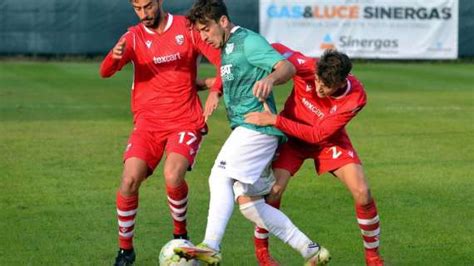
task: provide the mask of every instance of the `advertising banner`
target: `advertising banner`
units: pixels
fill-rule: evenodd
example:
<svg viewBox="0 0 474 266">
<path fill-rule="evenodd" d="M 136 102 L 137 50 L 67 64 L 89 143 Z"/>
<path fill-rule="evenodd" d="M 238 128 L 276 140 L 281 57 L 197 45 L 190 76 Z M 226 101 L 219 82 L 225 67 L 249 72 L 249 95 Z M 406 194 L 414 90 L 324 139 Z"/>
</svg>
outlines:
<svg viewBox="0 0 474 266">
<path fill-rule="evenodd" d="M 327 48 L 335 48 L 355 58 L 412 59 L 454 59 L 458 57 L 458 36 L 459 6 L 458 0 L 433 0 L 429 1 L 421 0 L 260 0 L 260 32 L 270 42 L 280 42 L 293 49 L 298 50 L 310 56 L 317 57 Z"/>
</svg>

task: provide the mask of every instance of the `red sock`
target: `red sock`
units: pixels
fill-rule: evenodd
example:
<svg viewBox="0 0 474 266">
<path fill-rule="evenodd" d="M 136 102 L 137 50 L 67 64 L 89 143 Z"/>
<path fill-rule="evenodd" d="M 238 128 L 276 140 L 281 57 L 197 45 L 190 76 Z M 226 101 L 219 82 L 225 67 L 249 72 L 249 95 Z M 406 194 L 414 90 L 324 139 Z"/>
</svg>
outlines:
<svg viewBox="0 0 474 266">
<path fill-rule="evenodd" d="M 355 205 L 358 223 L 360 228 L 364 243 L 366 258 L 369 257 L 378 256 L 379 240 L 380 232 L 379 217 L 377 213 L 377 210 L 374 199 L 369 204 L 365 205 Z"/>
<path fill-rule="evenodd" d="M 138 195 L 128 196 L 123 196 L 118 190 L 116 197 L 117 213 L 119 228 L 119 247 L 122 249 L 133 249 L 133 237 L 134 233 L 135 217 L 137 212 L 138 206 Z"/>
<path fill-rule="evenodd" d="M 172 187 L 166 186 L 167 193 L 168 197 L 168 203 L 173 220 L 174 226 L 173 234 L 178 235 L 187 234 L 186 224 L 188 196 L 188 186 L 185 180 L 180 186 L 176 187 Z"/>
<path fill-rule="evenodd" d="M 268 239 L 269 235 L 269 231 L 265 229 L 257 226 L 255 227 L 254 236 L 254 241 L 255 249 L 266 248 L 268 249 L 269 245 Z M 270 202 L 266 200 L 266 203 L 277 209 L 280 209 L 280 205 L 281 201 L 279 200 L 275 200 L 277 201 Z"/>
</svg>

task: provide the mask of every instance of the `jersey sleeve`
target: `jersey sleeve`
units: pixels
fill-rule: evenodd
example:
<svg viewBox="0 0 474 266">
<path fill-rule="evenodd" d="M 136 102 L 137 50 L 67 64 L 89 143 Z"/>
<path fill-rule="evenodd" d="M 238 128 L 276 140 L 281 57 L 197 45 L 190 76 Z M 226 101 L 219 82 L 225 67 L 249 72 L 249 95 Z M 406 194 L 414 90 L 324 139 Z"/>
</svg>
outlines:
<svg viewBox="0 0 474 266">
<path fill-rule="evenodd" d="M 111 76 L 122 69 L 124 65 L 125 65 L 131 60 L 131 56 L 133 52 L 135 43 L 133 42 L 135 41 L 132 32 L 129 31 L 123 35 L 119 40 L 125 39 L 126 44 L 125 45 L 125 50 L 122 59 L 116 60 L 112 58 L 112 50 L 109 52 L 102 62 L 100 68 L 100 75 L 105 78 Z"/>
<path fill-rule="evenodd" d="M 203 55 L 214 65 L 216 69 L 215 80 L 214 84 L 210 90 L 222 93 L 222 82 L 220 72 L 221 61 L 220 50 L 213 47 L 203 41 L 202 40 L 199 34 L 195 29 L 191 29 L 191 36 L 194 45 L 198 52 Z"/>
<path fill-rule="evenodd" d="M 249 63 L 266 71 L 271 72 L 276 64 L 280 61 L 286 59 L 274 49 L 272 47 L 262 36 L 255 34 L 251 34 L 245 39 L 244 44 L 244 52 L 247 59 Z"/>
<path fill-rule="evenodd" d="M 367 98 L 363 97 L 359 100 L 359 104 L 348 106 L 337 112 L 329 115 L 322 120 L 310 125 L 294 121 L 278 114 L 275 127 L 287 134 L 312 144 L 324 144 L 327 139 L 347 125 L 353 117 L 355 117 L 360 110 L 365 106 Z"/>
<path fill-rule="evenodd" d="M 295 51 L 284 45 L 280 43 L 273 43 L 270 45 L 286 59 L 293 64 L 296 69 L 296 75 L 298 76 L 315 75 L 315 66 L 316 60 L 312 58 L 306 56 L 299 52 Z"/>
</svg>

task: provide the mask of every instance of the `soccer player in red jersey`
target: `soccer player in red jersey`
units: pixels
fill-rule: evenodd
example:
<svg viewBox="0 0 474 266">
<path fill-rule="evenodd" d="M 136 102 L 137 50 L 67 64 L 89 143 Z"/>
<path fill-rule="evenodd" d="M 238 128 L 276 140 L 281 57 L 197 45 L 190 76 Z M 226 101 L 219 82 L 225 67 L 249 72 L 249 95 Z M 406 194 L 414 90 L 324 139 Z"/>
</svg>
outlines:
<svg viewBox="0 0 474 266">
<path fill-rule="evenodd" d="M 246 122 L 261 126 L 273 125 L 288 135 L 290 140 L 279 148 L 279 155 L 272 165 L 277 181 L 266 201 L 273 206 L 278 208 L 283 193 L 291 177 L 299 170 L 305 159 L 313 159 L 318 174 L 330 172 L 342 181 L 351 193 L 354 199 L 357 220 L 362 234 L 367 265 L 383 265 L 383 261 L 378 251 L 380 230 L 379 219 L 374 199 L 371 195 L 368 183 L 359 158 L 351 143 L 345 128 L 349 121 L 356 116 L 366 103 L 366 94 L 360 81 L 350 73 L 352 64 L 348 56 L 335 50 L 327 50 L 319 60 L 312 59 L 281 44 L 273 44 L 274 48 L 296 66 L 297 72 L 293 79 L 294 83 L 294 89 L 285 104 L 284 109 L 278 116 L 267 112 L 256 112 L 247 114 Z M 268 231 L 257 227 L 254 236 L 257 257 L 261 265 L 277 265 L 271 257 L 268 251 Z"/>
<path fill-rule="evenodd" d="M 164 176 L 169 207 L 174 225 L 174 238 L 188 238 L 186 226 L 186 217 L 188 201 L 188 187 L 184 178 L 186 171 L 191 169 L 203 136 L 207 130 L 201 104 L 197 92 L 196 80 L 198 57 L 203 53 L 215 66 L 220 64 L 220 52 L 202 41 L 198 32 L 193 29 L 184 16 L 173 15 L 165 12 L 162 7 L 163 0 L 131 0 L 130 2 L 136 14 L 140 18 L 140 23 L 128 29 L 102 62 L 99 73 L 103 77 L 110 77 L 131 61 L 134 68 L 134 75 L 131 93 L 131 106 L 134 126 L 123 156 L 124 166 L 121 183 L 116 196 L 116 200 L 119 230 L 119 249 L 115 265 L 130 265 L 134 263 L 135 257 L 133 242 L 135 219 L 138 207 L 138 195 L 140 185 L 155 169 L 165 153 Z M 220 90 L 221 83 L 219 77 L 211 90 L 206 106 L 204 114 L 216 106 L 218 102 L 213 102 Z"/>
</svg>

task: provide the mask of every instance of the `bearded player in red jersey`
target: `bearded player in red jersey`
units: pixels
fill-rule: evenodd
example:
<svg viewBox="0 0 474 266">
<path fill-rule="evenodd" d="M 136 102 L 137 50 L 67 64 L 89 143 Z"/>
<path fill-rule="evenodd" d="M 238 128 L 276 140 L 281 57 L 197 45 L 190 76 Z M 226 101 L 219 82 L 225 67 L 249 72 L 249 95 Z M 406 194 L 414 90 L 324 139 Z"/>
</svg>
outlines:
<svg viewBox="0 0 474 266">
<path fill-rule="evenodd" d="M 366 105 L 366 94 L 362 85 L 351 73 L 352 64 L 348 56 L 335 50 L 327 50 L 318 61 L 307 57 L 280 44 L 273 44 L 273 47 L 293 63 L 297 70 L 294 80 L 294 89 L 285 104 L 284 110 L 277 116 L 268 112 L 256 112 L 247 114 L 245 122 L 261 126 L 272 125 L 289 135 L 289 141 L 279 148 L 279 155 L 272 165 L 277 181 L 267 198 L 267 202 L 278 209 L 282 195 L 286 188 L 291 177 L 299 170 L 305 159 L 313 159 L 318 174 L 330 172 L 342 181 L 351 193 L 355 202 L 356 217 L 362 234 L 367 265 L 383 265 L 383 261 L 378 251 L 380 230 L 379 219 L 375 202 L 371 195 L 367 180 L 362 168 L 360 160 L 352 145 L 345 128 L 348 123 Z M 256 227 L 254 238 L 257 258 L 260 265 L 279 265 L 272 258 L 268 250 L 268 230 Z"/>
<path fill-rule="evenodd" d="M 103 77 L 110 77 L 131 61 L 135 69 L 131 95 L 131 107 L 133 114 L 134 127 L 123 156 L 124 166 L 121 183 L 117 193 L 116 200 L 119 230 L 119 249 L 115 265 L 132 265 L 136 259 L 133 247 L 133 239 L 136 213 L 138 208 L 138 194 L 140 185 L 156 168 L 165 152 L 164 176 L 169 207 L 174 225 L 173 237 L 187 239 L 186 218 L 188 199 L 188 187 L 184 178 L 186 171 L 191 169 L 203 136 L 207 130 L 205 119 L 196 86 L 197 64 L 199 54 L 204 54 L 215 66 L 220 64 L 220 52 L 204 43 L 197 32 L 192 29 L 185 17 L 167 13 L 162 9 L 163 0 L 131 0 L 130 3 L 140 20 L 139 24 L 129 28 L 102 62 L 99 73 Z M 218 105 L 211 99 L 218 99 L 215 95 L 206 102 L 205 113 Z M 210 95 L 218 93 L 221 83 L 218 78 L 211 89 Z"/>
</svg>

